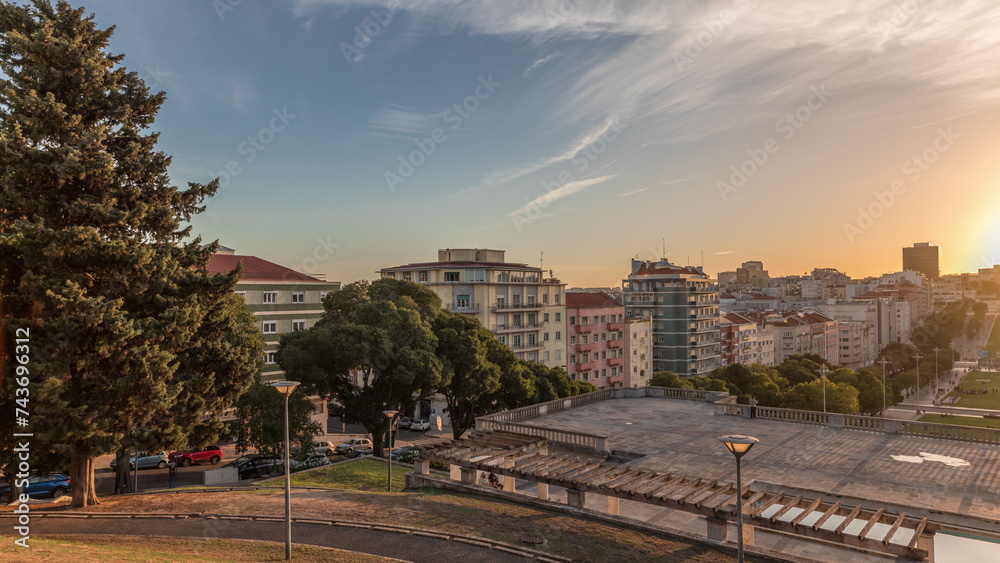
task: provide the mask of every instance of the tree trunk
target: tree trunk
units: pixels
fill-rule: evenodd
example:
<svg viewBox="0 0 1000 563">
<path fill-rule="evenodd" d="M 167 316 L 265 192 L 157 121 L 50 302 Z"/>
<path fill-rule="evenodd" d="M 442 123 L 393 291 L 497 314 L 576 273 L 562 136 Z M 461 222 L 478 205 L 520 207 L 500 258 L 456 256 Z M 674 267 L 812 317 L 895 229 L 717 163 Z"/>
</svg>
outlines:
<svg viewBox="0 0 1000 563">
<path fill-rule="evenodd" d="M 119 494 L 131 491 L 132 484 L 129 478 L 129 451 L 120 448 L 116 453 L 116 465 L 114 485 L 114 494 Z"/>
<path fill-rule="evenodd" d="M 100 504 L 96 491 L 94 472 L 94 457 L 79 454 L 73 454 L 71 458 L 72 502 L 72 506 L 78 508 L 83 508 Z"/>
</svg>

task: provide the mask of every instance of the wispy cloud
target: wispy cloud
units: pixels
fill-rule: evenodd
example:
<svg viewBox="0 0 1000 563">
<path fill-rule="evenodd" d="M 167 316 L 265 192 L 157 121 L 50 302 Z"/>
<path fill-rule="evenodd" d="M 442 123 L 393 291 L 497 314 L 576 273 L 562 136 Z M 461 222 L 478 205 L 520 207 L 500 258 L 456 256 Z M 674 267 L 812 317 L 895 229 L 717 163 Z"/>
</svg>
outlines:
<svg viewBox="0 0 1000 563">
<path fill-rule="evenodd" d="M 538 59 L 523 72 L 523 77 L 528 77 L 533 70 L 540 67 L 560 54 L 559 52 L 555 52 L 539 59 Z"/>
<path fill-rule="evenodd" d="M 616 175 L 609 175 L 595 178 L 586 179 L 567 183 L 557 188 L 535 198 L 516 210 L 510 213 L 511 216 L 524 214 L 530 210 L 548 207 L 550 205 L 559 200 L 616 177 Z"/>
<path fill-rule="evenodd" d="M 556 154 L 513 167 L 491 171 L 486 174 L 486 183 L 491 186 L 498 186 L 547 167 L 553 164 L 571 159 L 608 131 L 616 124 L 610 118 L 601 126 L 576 139 L 564 150 Z"/>
<path fill-rule="evenodd" d="M 696 175 L 683 178 L 662 182 L 661 185 L 669 185 L 681 183 L 693 179 L 700 177 L 702 175 Z"/>
<path fill-rule="evenodd" d="M 434 122 L 441 116 L 440 112 L 434 112 L 422 111 L 397 105 L 391 105 L 380 110 L 370 119 L 369 126 L 377 132 L 408 136 L 425 135 L 432 129 Z"/>
<path fill-rule="evenodd" d="M 620 194 L 616 194 L 617 197 L 627 197 L 641 193 L 650 190 L 648 189 L 650 188 L 646 187 Z"/>
</svg>

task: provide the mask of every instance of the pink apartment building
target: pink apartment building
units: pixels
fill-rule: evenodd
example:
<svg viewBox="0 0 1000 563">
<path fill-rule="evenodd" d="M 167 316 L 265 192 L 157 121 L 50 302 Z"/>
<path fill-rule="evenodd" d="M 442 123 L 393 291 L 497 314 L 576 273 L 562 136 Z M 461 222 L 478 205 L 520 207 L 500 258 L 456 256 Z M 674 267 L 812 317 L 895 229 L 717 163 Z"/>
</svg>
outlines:
<svg viewBox="0 0 1000 563">
<path fill-rule="evenodd" d="M 566 296 L 567 341 L 568 373 L 572 379 L 590 382 L 601 389 L 625 386 L 624 305 L 604 293 L 576 293 L 568 292 Z"/>
</svg>

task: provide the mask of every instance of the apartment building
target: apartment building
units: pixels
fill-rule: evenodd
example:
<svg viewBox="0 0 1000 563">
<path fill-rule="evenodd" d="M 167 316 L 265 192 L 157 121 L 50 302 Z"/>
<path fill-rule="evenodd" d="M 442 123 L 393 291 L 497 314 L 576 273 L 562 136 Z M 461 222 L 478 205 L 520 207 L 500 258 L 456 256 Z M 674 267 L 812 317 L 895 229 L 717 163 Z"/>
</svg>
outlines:
<svg viewBox="0 0 1000 563">
<path fill-rule="evenodd" d="M 766 362 L 773 362 L 773 330 L 759 326 L 756 321 L 746 316 L 735 313 L 728 313 L 720 315 L 720 365 L 725 366 L 734 363 L 741 363 L 745 364 L 760 363 L 767 365 L 774 365 Z M 763 349 L 759 341 L 758 337 L 761 332 L 765 332 L 765 338 L 769 335 L 769 345 L 767 350 Z"/>
<path fill-rule="evenodd" d="M 242 275 L 235 289 L 236 293 L 243 296 L 248 307 L 256 318 L 258 327 L 264 336 L 264 350 L 260 370 L 260 377 L 263 382 L 278 381 L 285 379 L 284 371 L 280 369 L 276 358 L 281 336 L 288 333 L 312 327 L 324 312 L 322 302 L 326 295 L 341 288 L 341 282 L 329 282 L 314 276 L 310 276 L 254 256 L 236 254 L 234 249 L 220 246 L 217 252 L 211 256 L 206 268 L 209 273 L 230 273 L 242 264 Z M 326 428 L 328 414 L 326 401 L 318 397 L 311 397 L 314 408 L 312 419 Z"/>
<path fill-rule="evenodd" d="M 498 340 L 511 348 L 519 359 L 537 362 L 553 367 L 566 366 L 565 348 L 566 344 L 565 285 L 556 278 L 543 276 L 544 272 L 541 268 L 505 261 L 505 250 L 481 249 L 438 249 L 438 260 L 434 262 L 416 263 L 380 269 L 380 277 L 405 280 L 425 285 L 439 295 L 446 310 L 475 317 L 495 335 Z"/>
<path fill-rule="evenodd" d="M 939 260 L 939 247 L 933 246 L 927 242 L 916 243 L 911 247 L 904 247 L 902 250 L 902 262 L 903 270 L 911 270 L 919 272 L 925 275 L 928 279 L 934 280 L 940 277 Z"/>
<path fill-rule="evenodd" d="M 265 348 L 260 374 L 263 382 L 283 379 L 284 373 L 277 364 L 276 355 L 281 336 L 294 331 L 310 328 L 324 313 L 322 302 L 328 293 L 338 291 L 341 286 L 340 282 L 330 282 L 294 271 L 281 265 L 248 255 L 237 255 L 233 249 L 220 246 L 218 251 L 211 256 L 206 269 L 212 273 L 229 273 L 242 263 L 242 276 L 234 291 L 245 298 L 248 307 L 257 319 L 259 328 L 264 336 Z"/>
<path fill-rule="evenodd" d="M 600 389 L 625 387 L 625 363 L 624 308 L 621 303 L 604 293 L 582 292 L 571 292 L 566 294 L 566 305 L 568 345 L 567 352 L 568 358 L 567 371 L 572 379 L 591 382 Z"/>
<path fill-rule="evenodd" d="M 649 378 L 654 374 L 652 364 L 653 341 L 652 332 L 652 318 L 626 318 L 624 331 L 625 341 L 625 387 L 643 387 L 648 385 Z"/>
<path fill-rule="evenodd" d="M 719 297 L 717 284 L 699 267 L 677 266 L 664 259 L 658 262 L 632 260 L 631 273 L 622 283 L 626 318 L 647 318 L 652 320 L 653 342 L 653 372 L 668 370 L 686 376 L 707 374 L 720 364 L 719 343 Z"/>
<path fill-rule="evenodd" d="M 775 353 L 774 364 L 779 364 L 792 355 L 801 354 L 816 354 L 835 364 L 839 361 L 838 338 L 838 322 L 822 314 L 813 312 L 797 312 L 789 314 L 772 314 L 764 319 L 764 325 L 774 327 Z"/>
<path fill-rule="evenodd" d="M 874 365 L 878 351 L 876 344 L 875 331 L 873 324 L 867 321 L 848 321 L 840 320 L 838 324 L 838 359 L 837 364 L 856 370 Z"/>
</svg>

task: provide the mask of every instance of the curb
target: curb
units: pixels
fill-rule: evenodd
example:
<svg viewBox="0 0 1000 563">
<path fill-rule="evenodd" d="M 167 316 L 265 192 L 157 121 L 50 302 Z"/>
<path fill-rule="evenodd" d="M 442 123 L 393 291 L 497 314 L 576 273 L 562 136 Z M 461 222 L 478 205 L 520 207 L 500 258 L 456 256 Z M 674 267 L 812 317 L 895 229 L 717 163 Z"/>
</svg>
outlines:
<svg viewBox="0 0 1000 563">
<path fill-rule="evenodd" d="M 357 528 L 434 538 L 474 545 L 523 556 L 529 559 L 549 563 L 571 563 L 572 559 L 496 540 L 419 528 L 378 523 L 338 520 L 328 520 L 292 517 L 292 521 L 299 524 L 305 524 Z M 167 520 L 194 519 L 238 521 L 285 522 L 283 517 L 227 514 L 189 513 L 161 514 L 97 512 L 79 512 L 70 514 L 46 513 L 33 513 L 31 518 L 59 518 L 101 520 L 108 519 L 163 519 Z M 12 513 L 0 513 L 0 519 L 18 517 Z"/>
</svg>

